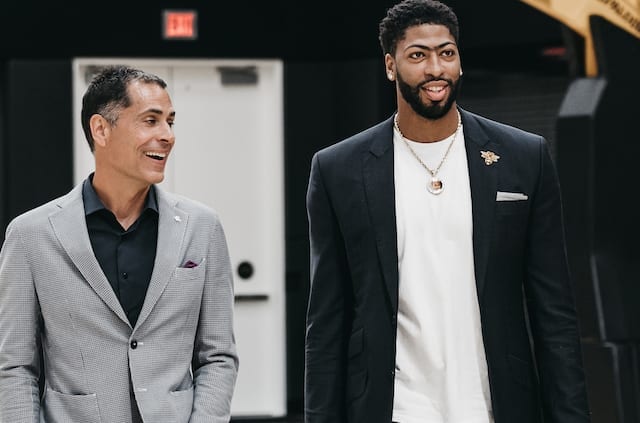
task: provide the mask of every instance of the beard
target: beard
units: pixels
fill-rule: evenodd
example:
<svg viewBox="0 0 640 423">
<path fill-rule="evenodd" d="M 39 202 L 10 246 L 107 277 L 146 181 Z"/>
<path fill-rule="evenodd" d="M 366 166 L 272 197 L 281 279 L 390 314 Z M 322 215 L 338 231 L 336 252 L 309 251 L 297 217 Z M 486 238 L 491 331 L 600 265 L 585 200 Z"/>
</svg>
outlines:
<svg viewBox="0 0 640 423">
<path fill-rule="evenodd" d="M 398 71 L 397 74 L 398 87 L 403 98 L 417 114 L 427 119 L 434 120 L 441 118 L 448 113 L 457 97 L 462 79 L 462 75 L 455 81 L 444 78 L 433 78 L 423 81 L 415 86 L 409 85 L 402 77 Z M 421 99 L 420 94 L 421 88 L 427 83 L 433 81 L 446 81 L 450 88 L 450 95 L 442 101 L 434 102 L 430 105 L 425 104 Z"/>
</svg>

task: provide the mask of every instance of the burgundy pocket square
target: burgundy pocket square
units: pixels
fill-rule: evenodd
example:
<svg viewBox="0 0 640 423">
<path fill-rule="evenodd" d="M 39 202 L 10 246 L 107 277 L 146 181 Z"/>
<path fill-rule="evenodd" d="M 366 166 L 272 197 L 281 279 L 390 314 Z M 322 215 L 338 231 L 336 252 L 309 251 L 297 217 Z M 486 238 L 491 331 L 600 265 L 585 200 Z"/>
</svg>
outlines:
<svg viewBox="0 0 640 423">
<path fill-rule="evenodd" d="M 197 266 L 198 266 L 198 264 L 190 260 L 188 260 L 183 266 L 183 268 L 193 268 Z"/>
</svg>

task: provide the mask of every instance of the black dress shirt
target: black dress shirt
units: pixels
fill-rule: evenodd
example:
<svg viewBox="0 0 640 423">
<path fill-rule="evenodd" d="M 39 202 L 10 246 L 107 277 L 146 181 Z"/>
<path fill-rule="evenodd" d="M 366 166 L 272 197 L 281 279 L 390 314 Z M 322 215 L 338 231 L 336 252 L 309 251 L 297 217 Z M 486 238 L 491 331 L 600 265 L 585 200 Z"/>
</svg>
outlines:
<svg viewBox="0 0 640 423">
<path fill-rule="evenodd" d="M 135 326 L 144 301 L 153 270 L 156 251 L 158 228 L 158 210 L 154 185 L 150 189 L 146 199 L 144 208 L 139 218 L 126 230 L 121 226 L 112 212 L 106 208 L 97 195 L 92 185 L 93 173 L 83 183 L 83 197 L 86 221 L 90 240 L 95 256 L 121 304 L 132 326 Z"/>
</svg>

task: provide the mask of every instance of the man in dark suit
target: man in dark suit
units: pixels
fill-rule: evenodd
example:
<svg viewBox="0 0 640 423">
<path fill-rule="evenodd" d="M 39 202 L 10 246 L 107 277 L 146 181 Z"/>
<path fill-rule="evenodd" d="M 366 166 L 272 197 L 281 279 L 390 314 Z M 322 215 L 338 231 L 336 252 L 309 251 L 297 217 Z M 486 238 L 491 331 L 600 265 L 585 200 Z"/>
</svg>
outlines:
<svg viewBox="0 0 640 423">
<path fill-rule="evenodd" d="M 311 285 L 307 319 L 305 379 L 305 423 L 542 423 L 584 423 L 590 421 L 582 363 L 579 330 L 567 265 L 559 184 L 547 144 L 544 138 L 482 117 L 460 108 L 455 102 L 463 71 L 458 50 L 458 19 L 448 6 L 432 0 L 406 0 L 391 8 L 379 26 L 387 78 L 396 83 L 397 113 L 377 125 L 314 154 L 307 195 L 311 251 Z"/>
</svg>

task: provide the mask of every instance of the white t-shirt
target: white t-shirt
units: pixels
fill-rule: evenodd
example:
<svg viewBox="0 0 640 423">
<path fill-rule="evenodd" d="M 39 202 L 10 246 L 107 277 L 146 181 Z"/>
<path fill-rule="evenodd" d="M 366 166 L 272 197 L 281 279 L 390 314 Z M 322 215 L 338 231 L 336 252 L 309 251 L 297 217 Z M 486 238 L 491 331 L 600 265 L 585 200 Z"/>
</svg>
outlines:
<svg viewBox="0 0 640 423">
<path fill-rule="evenodd" d="M 399 268 L 399 300 L 393 421 L 401 423 L 493 423 L 487 367 L 483 343 L 474 271 L 472 236 L 472 214 L 469 178 L 463 132 L 461 127 L 450 151 L 437 175 L 443 182 L 443 190 L 438 196 L 428 192 L 427 185 L 432 177 L 412 154 L 398 132 L 394 130 L 394 154 L 397 232 Z M 408 141 L 413 149 L 430 169 L 435 169 L 443 158 L 452 136 L 440 142 L 422 143 Z"/>
</svg>

